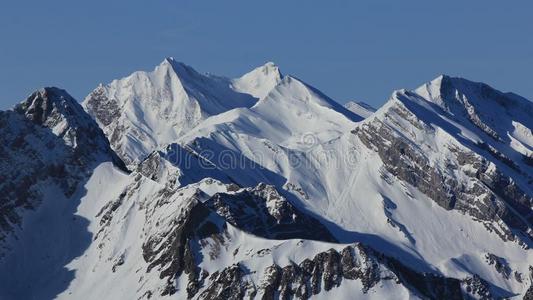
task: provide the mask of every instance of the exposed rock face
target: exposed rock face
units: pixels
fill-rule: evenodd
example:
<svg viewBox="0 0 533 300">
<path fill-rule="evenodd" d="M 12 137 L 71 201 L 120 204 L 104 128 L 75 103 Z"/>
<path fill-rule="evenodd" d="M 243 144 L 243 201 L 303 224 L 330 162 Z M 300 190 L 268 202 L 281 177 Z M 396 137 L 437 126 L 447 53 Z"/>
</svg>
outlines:
<svg viewBox="0 0 533 300">
<path fill-rule="evenodd" d="M 256 289 L 252 283 L 243 279 L 245 274 L 238 263 L 213 273 L 209 278 L 210 284 L 199 296 L 200 299 L 230 299 L 234 300 L 243 299 L 252 299 L 256 294 Z"/>
<path fill-rule="evenodd" d="M 110 148 L 106 138 L 96 123 L 87 115 L 79 104 L 64 91 L 56 88 L 44 88 L 30 95 L 28 99 L 17 105 L 13 111 L 0 112 L 0 167 L 2 171 L 0 175 L 0 242 L 21 223 L 24 210 L 37 208 L 42 197 L 35 187 L 40 183 L 55 184 L 68 198 L 74 193 L 79 183 L 89 175 L 93 167 L 104 161 L 111 161 L 121 168 L 126 168 Z"/>
<path fill-rule="evenodd" d="M 533 298 L 533 267 L 531 266 L 529 266 L 529 278 L 531 282 L 530 286 L 526 292 L 525 293 L 523 299 L 526 300 L 532 300 Z"/>
<path fill-rule="evenodd" d="M 422 91 L 422 86 L 417 92 L 441 107 L 447 112 L 455 116 L 456 119 L 467 121 L 482 131 L 495 141 L 504 142 L 509 142 L 509 137 L 505 131 L 512 121 L 523 124 L 530 129 L 532 121 L 528 116 L 533 115 L 533 105 L 530 101 L 512 93 L 503 93 L 483 83 L 472 82 L 461 78 L 455 78 L 444 75 L 429 83 L 429 91 L 434 86 L 430 95 L 426 95 L 427 91 Z"/>
<path fill-rule="evenodd" d="M 477 275 L 472 276 L 474 277 L 467 278 L 462 281 L 462 285 L 464 289 L 468 296 L 472 297 L 472 298 L 485 300 L 494 299 L 494 297 L 490 291 L 490 285 L 484 280 Z"/>
<path fill-rule="evenodd" d="M 323 292 L 337 288 L 345 281 L 356 280 L 361 281 L 363 293 L 367 293 L 382 281 L 389 281 L 394 284 L 403 286 L 415 293 L 430 299 L 462 299 L 461 281 L 436 275 L 416 272 L 398 261 L 361 244 L 350 245 L 338 250 L 332 248 L 288 265 L 273 264 L 263 269 L 255 269 L 246 261 L 239 261 L 210 273 L 203 266 L 203 262 L 218 259 L 233 241 L 228 229 L 228 223 L 244 231 L 272 238 L 274 233 L 251 227 L 244 220 L 262 219 L 265 228 L 276 229 L 276 219 L 285 227 L 277 231 L 286 236 L 292 234 L 313 236 L 307 231 L 302 231 L 304 223 L 318 231 L 322 230 L 320 223 L 294 208 L 270 186 L 261 184 L 254 188 L 241 189 L 233 193 L 217 193 L 205 202 L 200 201 L 205 196 L 200 190 L 190 193 L 164 189 L 158 192 L 156 198 L 146 203 L 147 217 L 151 220 L 145 229 L 147 236 L 142 246 L 142 253 L 148 273 L 156 271 L 165 283 L 159 291 L 145 291 L 143 295 L 147 298 L 157 295 L 172 295 L 185 288 L 188 298 L 211 299 L 246 299 L 250 298 L 271 299 L 308 299 Z M 99 213 L 103 235 L 98 234 L 97 240 L 105 239 L 108 224 L 117 210 L 117 205 L 125 205 L 138 189 L 142 188 L 143 176 L 137 175 L 136 179 L 118 199 Z M 173 197 L 183 193 L 177 212 L 168 211 L 166 218 L 158 214 L 157 210 L 173 204 Z M 279 245 L 256 252 L 264 259 L 268 258 Z M 320 235 L 327 238 L 332 236 L 326 231 Z M 176 284 L 183 281 L 182 276 L 186 277 L 185 286 Z M 158 226 L 150 229 L 149 224 Z M 253 280 L 249 274 L 255 274 Z M 232 256 L 238 252 L 237 247 Z"/>
<path fill-rule="evenodd" d="M 501 274 L 504 278 L 509 279 L 511 275 L 512 271 L 507 262 L 504 258 L 496 256 L 496 255 L 489 253 L 485 255 L 485 257 L 489 265 L 493 265 L 497 272 Z"/>
<path fill-rule="evenodd" d="M 26 209 L 33 209 L 39 205 L 40 199 L 38 192 L 31 189 L 35 184 L 48 178 L 54 178 L 67 194 L 72 194 L 79 178 L 77 175 L 69 180 L 64 179 L 67 172 L 63 163 L 69 155 L 69 148 L 48 131 L 27 121 L 24 117 L 11 111 L 0 112 L 0 151 L 2 158 L 0 162 L 0 169 L 4 170 L 0 176 L 0 197 L 1 201 L 0 216 L 0 240 L 2 240 L 12 231 L 14 227 L 20 224 L 22 219 L 22 211 Z M 55 161 L 48 160 L 47 154 L 42 152 L 46 149 L 48 153 L 59 153 L 64 157 L 58 156 Z M 32 137 L 37 142 L 30 142 Z"/>
<path fill-rule="evenodd" d="M 523 190 L 507 172 L 503 172 L 498 164 L 461 145 L 450 143 L 447 147 L 448 154 L 444 161 L 432 161 L 428 158 L 428 154 L 413 142 L 414 137 L 408 134 L 400 133 L 401 126 L 398 120 L 409 123 L 416 132 L 421 132 L 430 136 L 435 134 L 435 130 L 429 124 L 419 119 L 401 102 L 395 102 L 383 119 L 376 118 L 353 131 L 365 145 L 378 153 L 387 171 L 400 180 L 410 184 L 426 195 L 442 207 L 448 210 L 455 209 L 470 215 L 476 219 L 482 221 L 489 230 L 494 230 L 503 240 L 518 241 L 526 247 L 531 247 L 533 235 L 531 227 L 531 208 L 533 204 L 533 196 Z M 506 226 L 500 226 L 499 221 L 503 221 Z M 458 180 L 458 178 L 469 178 L 467 180 Z M 405 98 L 401 101 L 411 101 Z M 513 231 L 521 232 L 516 235 Z M 456 174 L 461 173 L 461 177 Z"/>
<path fill-rule="evenodd" d="M 188 276 L 187 294 L 192 298 L 204 284 L 205 280 L 211 282 L 211 286 L 202 293 L 201 298 L 224 297 L 231 294 L 234 299 L 242 299 L 243 291 L 248 289 L 249 284 L 240 281 L 242 271 L 237 265 L 212 274 L 206 279 L 207 273 L 196 265 L 203 260 L 196 249 L 208 248 L 212 260 L 218 257 L 219 248 L 225 244 L 228 237 L 226 232 L 227 222 L 246 232 L 250 232 L 259 236 L 270 238 L 287 238 L 299 236 L 307 236 L 312 238 L 335 241 L 327 229 L 316 220 L 296 210 L 271 186 L 261 184 L 254 188 L 241 190 L 233 194 L 216 194 L 204 203 L 200 202 L 202 194 L 199 190 L 184 202 L 180 214 L 165 233 L 150 237 L 143 245 L 143 258 L 148 264 L 148 272 L 155 268 L 160 272 L 160 278 L 167 278 L 167 287 L 163 290 L 163 295 L 176 293 L 176 288 L 173 281 L 184 273 Z M 209 244 L 202 241 L 207 238 L 213 239 L 214 243 Z M 251 210 L 252 215 L 242 215 L 238 213 Z M 252 220 L 262 220 L 262 224 L 254 224 Z M 251 223 L 243 222 L 248 219 Z"/>
<path fill-rule="evenodd" d="M 523 298 L 525 300 L 532 300 L 533 298 L 533 284 L 526 292 Z"/>
<path fill-rule="evenodd" d="M 199 279 L 200 274 L 198 273 L 194 251 L 195 241 L 199 240 L 208 236 L 221 233 L 221 229 L 212 222 L 207 219 L 211 213 L 204 205 L 200 203 L 193 197 L 185 208 L 184 213 L 178 220 L 175 228 L 161 236 L 151 236 L 143 245 L 143 257 L 148 264 L 147 272 L 156 267 L 160 273 L 160 278 L 167 278 L 167 286 L 161 295 L 171 294 L 175 293 L 175 287 L 174 280 L 183 273 L 188 274 L 189 282 L 187 288 L 188 294 L 192 297 L 198 291 Z"/>
<path fill-rule="evenodd" d="M 366 293 L 382 281 L 390 281 L 395 284 L 406 286 L 415 293 L 430 299 L 462 299 L 461 282 L 457 280 L 429 274 L 418 273 L 406 267 L 400 263 L 360 244 L 347 246 L 340 252 L 333 249 L 316 254 L 314 257 L 305 259 L 298 264 L 294 263 L 283 267 L 273 264 L 262 271 L 262 284 L 257 286 L 247 278 L 243 268 L 237 264 L 224 269 L 220 272 L 213 273 L 208 279 L 213 283 L 200 295 L 200 299 L 243 299 L 249 296 L 265 299 L 308 299 L 325 291 L 329 291 L 338 287 L 345 281 L 356 280 L 362 282 L 362 293 Z"/>
<path fill-rule="evenodd" d="M 328 241 L 332 242 L 337 241 L 321 223 L 298 210 L 276 191 L 276 189 L 272 186 L 261 183 L 254 188 L 247 188 L 231 194 L 223 193 L 217 193 L 205 203 L 208 207 L 224 218 L 231 224 L 243 230 L 265 238 L 276 239 L 286 239 L 297 238 Z"/>
<path fill-rule="evenodd" d="M 50 87 L 36 92 L 13 110 L 0 113 L 0 247 L 13 247 L 3 261 L 0 253 L 1 298 L 185 299 L 282 299 L 347 298 L 496 299 L 516 296 L 533 299 L 533 290 L 526 269 L 531 259 L 533 209 L 533 151 L 533 106 L 515 95 L 498 92 L 486 86 L 444 76 L 414 91 L 398 91 L 384 107 L 359 119 L 317 90 L 292 77 L 283 78 L 274 64 L 268 64 L 236 80 L 201 74 L 168 58 L 152 73 L 139 72 L 93 91 L 84 104 L 91 117 L 64 91 Z M 110 147 L 116 149 L 134 171 L 128 175 L 105 161 L 126 169 Z M 240 167 L 213 157 L 219 155 L 238 159 Z M 340 164 L 332 160 L 336 155 L 343 159 Z M 19 256 L 25 260 L 19 271 Z"/>
<path fill-rule="evenodd" d="M 138 209 L 144 213 L 146 222 L 142 228 L 146 235 L 140 246 L 142 255 L 141 259 L 145 260 L 145 272 L 156 272 L 161 280 L 161 287 L 158 291 L 152 290 L 143 291 L 143 297 L 151 298 L 154 294 L 158 296 L 173 295 L 176 291 L 176 279 L 182 275 L 188 277 L 187 293 L 193 295 L 197 293 L 198 286 L 206 275 L 200 273 L 197 264 L 197 258 L 198 240 L 212 234 L 219 234 L 223 229 L 218 227 L 223 225 L 220 219 L 216 225 L 212 221 L 218 219 L 198 200 L 202 193 L 198 190 L 192 190 L 182 197 L 171 190 L 164 188 L 155 191 L 150 195 L 150 199 L 145 199 L 141 202 L 136 198 L 141 190 L 146 187 L 148 179 L 140 174 L 135 174 L 135 178 L 125 189 L 116 200 L 109 202 L 97 215 L 99 222 L 99 229 L 95 237 L 95 242 L 99 243 L 99 248 L 102 249 L 109 246 L 107 242 L 114 231 L 115 227 L 125 210 L 131 209 L 132 205 L 141 205 Z M 179 200 L 179 203 L 172 203 Z M 142 275 L 139 281 L 143 280 Z"/>
<path fill-rule="evenodd" d="M 380 268 L 380 264 L 376 257 L 371 257 L 366 254 L 372 255 L 376 253 L 366 253 L 370 250 L 361 245 L 345 247 L 340 253 L 333 249 L 319 253 L 312 258 L 308 258 L 297 264 L 293 264 L 283 267 L 272 265 L 265 270 L 265 282 L 262 287 L 262 299 L 275 299 L 277 294 L 282 299 L 289 299 L 293 298 L 302 299 L 306 299 L 318 294 L 323 290 L 328 291 L 339 286 L 343 280 L 361 280 L 363 287 L 363 292 L 366 292 L 381 280 L 398 280 L 392 272 L 383 274 Z"/>
<path fill-rule="evenodd" d="M 114 99 L 109 99 L 106 93 L 105 87 L 103 85 L 99 85 L 95 90 L 91 92 L 91 93 L 86 101 L 85 106 L 90 114 L 96 118 L 101 125 L 105 126 L 109 125 L 120 116 L 120 108 L 118 102 Z"/>
<path fill-rule="evenodd" d="M 88 163 L 98 158 L 102 161 L 101 155 L 105 159 L 111 159 L 117 166 L 126 169 L 122 162 L 110 149 L 109 142 L 99 127 L 83 109 L 79 103 L 63 90 L 51 87 L 53 88 L 45 88 L 33 93 L 27 99 L 16 106 L 14 111 L 23 116 L 28 120 L 41 127 L 46 128 L 56 136 L 64 141 L 65 145 L 72 149 L 73 155 L 80 163 Z"/>
</svg>

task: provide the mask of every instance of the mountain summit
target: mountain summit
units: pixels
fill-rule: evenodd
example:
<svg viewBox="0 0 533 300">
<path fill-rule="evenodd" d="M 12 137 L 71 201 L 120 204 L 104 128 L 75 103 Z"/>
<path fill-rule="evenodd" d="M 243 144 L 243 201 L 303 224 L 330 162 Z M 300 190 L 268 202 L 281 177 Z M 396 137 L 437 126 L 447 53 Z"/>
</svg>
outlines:
<svg viewBox="0 0 533 300">
<path fill-rule="evenodd" d="M 167 57 L 153 72 L 136 72 L 125 78 L 114 81 L 107 85 L 101 85 L 85 98 L 83 105 L 87 111 L 98 123 L 109 137 L 112 147 L 123 160 L 132 168 L 150 153 L 175 141 L 210 117 L 218 115 L 236 108 L 250 108 L 270 96 L 278 89 L 282 89 L 293 80 L 299 81 L 288 76 L 283 77 L 277 66 L 269 62 L 238 78 L 233 79 L 207 74 L 200 74 L 191 67 Z M 307 87 L 311 94 L 321 94 L 318 98 L 325 99 L 338 110 L 358 120 L 363 119 L 351 113 L 313 88 Z"/>
<path fill-rule="evenodd" d="M 500 92 L 486 84 L 443 75 L 413 90 L 397 90 L 378 110 L 358 101 L 343 106 L 293 75 L 282 75 L 277 66 L 270 62 L 236 79 L 201 73 L 169 57 L 151 72 L 139 72 L 97 87 L 80 105 L 64 91 L 53 87 L 39 90 L 12 110 L 0 112 L 0 248 L 0 299 L 472 299 L 533 298 L 533 133 L 533 104 L 516 94 Z"/>
<path fill-rule="evenodd" d="M 277 65 L 272 62 L 267 62 L 266 64 L 255 69 L 250 72 L 245 74 L 239 78 L 233 79 L 232 82 L 233 87 L 238 91 L 250 94 L 255 97 L 259 99 L 263 98 L 278 84 L 279 84 L 283 77 Z"/>
<path fill-rule="evenodd" d="M 232 88 L 229 79 L 222 78 L 198 73 L 192 68 L 171 58 L 167 58 L 151 72 L 136 72 L 127 77 L 98 87 L 84 100 L 83 105 L 98 123 L 110 138 L 111 145 L 126 163 L 130 165 L 137 163 L 152 151 L 173 141 L 191 129 L 210 116 L 224 112 L 237 107 L 250 107 L 255 104 L 256 99 L 252 95 L 243 93 Z"/>
</svg>

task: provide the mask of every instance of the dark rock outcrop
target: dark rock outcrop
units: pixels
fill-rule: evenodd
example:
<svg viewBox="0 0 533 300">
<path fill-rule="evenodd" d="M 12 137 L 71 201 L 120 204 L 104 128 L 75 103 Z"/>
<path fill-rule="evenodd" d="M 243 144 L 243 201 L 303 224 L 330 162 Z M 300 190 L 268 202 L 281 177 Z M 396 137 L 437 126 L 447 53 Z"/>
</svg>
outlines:
<svg viewBox="0 0 533 300">
<path fill-rule="evenodd" d="M 68 197 L 72 196 L 81 181 L 87 178 L 98 164 L 105 161 L 110 161 L 125 170 L 125 166 L 111 149 L 105 136 L 96 123 L 87 115 L 79 104 L 63 90 L 55 88 L 44 88 L 32 94 L 12 110 L 0 112 L 0 244 L 13 229 L 21 224 L 24 212 L 28 209 L 37 209 L 42 198 L 36 184 L 47 182 L 56 186 Z"/>
<path fill-rule="evenodd" d="M 294 207 L 289 201 L 279 194 L 273 186 L 267 185 L 262 183 L 253 188 L 249 188 L 233 193 L 220 193 L 216 194 L 204 204 L 221 216 L 231 224 L 243 230 L 265 238 L 276 239 L 289 239 L 293 238 L 317 240 L 335 242 L 336 240 L 328 230 L 320 222 Z"/>
<path fill-rule="evenodd" d="M 395 131 L 392 127 L 377 119 L 360 127 L 353 131 L 366 146 L 376 151 L 383 162 L 385 170 L 395 177 L 415 187 L 434 201 L 440 206 L 448 210 L 455 209 L 472 216 L 477 220 L 481 220 L 488 229 L 495 232 L 504 240 L 517 240 L 526 247 L 532 243 L 533 237 L 533 232 L 530 227 L 531 219 L 530 208 L 533 204 L 533 197 L 521 189 L 513 179 L 503 173 L 488 160 L 473 152 L 448 145 L 450 152 L 455 156 L 449 158 L 447 169 L 443 169 L 431 163 L 426 154 L 408 139 Z M 475 184 L 467 184 L 458 180 L 452 173 L 459 167 L 470 165 L 476 171 L 463 173 Z M 424 130 L 431 131 L 429 127 L 417 121 L 415 116 L 404 108 L 400 112 L 403 117 Z M 496 225 L 500 220 L 506 223 L 506 227 Z"/>
</svg>

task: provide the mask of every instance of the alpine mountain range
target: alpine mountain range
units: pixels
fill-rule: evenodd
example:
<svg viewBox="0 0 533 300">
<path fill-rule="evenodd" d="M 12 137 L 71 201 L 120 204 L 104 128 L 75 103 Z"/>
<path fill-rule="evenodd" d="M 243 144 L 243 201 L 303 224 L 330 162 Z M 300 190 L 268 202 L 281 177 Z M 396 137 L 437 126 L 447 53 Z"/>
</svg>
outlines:
<svg viewBox="0 0 533 300">
<path fill-rule="evenodd" d="M 150 72 L 140 71 L 97 87 L 80 103 L 63 90 L 55 87 L 40 88 L 10 110 L 0 111 L 0 299 L 453 299 L 533 299 L 533 102 L 513 93 L 502 92 L 485 84 L 442 75 L 413 90 L 397 90 L 378 110 L 360 101 L 341 105 L 298 78 L 283 74 L 275 63 L 267 63 L 236 79 L 202 73 L 169 57 Z"/>
</svg>

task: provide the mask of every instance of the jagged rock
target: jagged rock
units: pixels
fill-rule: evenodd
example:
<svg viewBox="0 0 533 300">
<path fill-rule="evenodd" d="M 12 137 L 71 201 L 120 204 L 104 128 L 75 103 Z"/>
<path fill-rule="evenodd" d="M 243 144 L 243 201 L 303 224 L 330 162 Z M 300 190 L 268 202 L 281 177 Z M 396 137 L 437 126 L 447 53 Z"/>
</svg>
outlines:
<svg viewBox="0 0 533 300">
<path fill-rule="evenodd" d="M 38 208 L 42 197 L 35 185 L 49 180 L 49 184 L 55 184 L 68 197 L 72 196 L 82 181 L 88 177 L 95 166 L 104 161 L 112 161 L 119 167 L 125 169 L 124 165 L 111 149 L 105 136 L 98 126 L 74 99 L 63 90 L 55 88 L 45 88 L 31 94 L 26 100 L 15 106 L 14 110 L 0 112 L 0 169 L 2 173 L 0 177 L 0 243 L 21 224 L 25 210 Z"/>
<path fill-rule="evenodd" d="M 244 272 L 237 263 L 218 272 L 213 273 L 209 278 L 211 283 L 200 296 L 201 299 L 232 299 L 230 300 L 244 299 L 247 293 L 254 295 L 255 293 L 254 287 L 248 282 L 243 280 Z"/>
<path fill-rule="evenodd" d="M 161 279 L 167 278 L 167 286 L 161 295 L 174 294 L 176 290 L 174 280 L 184 272 L 189 275 L 189 286 L 187 289 L 190 297 L 194 296 L 198 290 L 199 271 L 196 266 L 196 262 L 192 248 L 196 240 L 210 235 L 219 233 L 217 226 L 207 220 L 211 212 L 193 196 L 188 202 L 179 218 L 173 221 L 174 227 L 169 231 L 161 235 L 150 237 L 143 245 L 143 258 L 148 263 L 147 272 L 156 267 L 159 269 Z"/>
<path fill-rule="evenodd" d="M 383 280 L 391 280 L 397 284 L 402 284 L 414 292 L 430 299 L 462 299 L 460 281 L 431 274 L 424 274 L 413 271 L 396 260 L 360 244 L 345 247 L 340 253 L 333 249 L 316 254 L 313 259 L 306 259 L 299 264 L 293 264 L 283 267 L 272 265 L 264 271 L 264 282 L 260 289 L 263 299 L 272 299 L 278 296 L 282 299 L 309 299 L 323 291 L 329 291 L 343 284 L 343 280 L 361 280 L 365 294 Z"/>
<path fill-rule="evenodd" d="M 229 193 L 217 193 L 205 203 L 209 208 L 216 212 L 233 225 L 256 235 L 268 238 L 280 239 L 299 238 L 329 241 L 335 241 L 335 239 L 327 229 L 319 222 L 305 213 L 301 212 L 282 196 L 279 194 L 273 186 L 261 183 L 254 188 L 247 188 L 237 192 Z"/>
<path fill-rule="evenodd" d="M 479 299 L 483 300 L 487 300 L 494 299 L 493 295 L 491 293 L 489 285 L 486 281 L 481 278 L 476 274 L 474 276 L 467 278 L 462 281 L 462 285 L 463 285 L 466 292 L 473 297 Z"/>
<path fill-rule="evenodd" d="M 533 300 L 533 283 L 528 289 L 524 295 L 523 300 Z"/>
<path fill-rule="evenodd" d="M 456 155 L 454 158 L 458 166 L 470 165 L 476 169 L 476 173 L 465 173 L 475 184 L 469 184 L 463 183 L 433 165 L 422 151 L 405 138 L 395 133 L 394 129 L 379 120 L 374 120 L 373 122 L 360 127 L 354 132 L 365 145 L 377 151 L 384 164 L 385 169 L 393 176 L 412 185 L 445 209 L 457 209 L 478 219 L 493 222 L 484 224 L 499 234 L 503 240 L 518 240 L 526 246 L 530 243 L 533 236 L 528 224 L 523 221 L 524 218 L 531 219 L 532 217 L 529 211 L 533 202 L 533 198 L 519 188 L 513 180 L 501 172 L 489 161 L 472 152 L 450 147 L 450 151 Z M 502 220 L 508 228 L 494 227 L 498 220 Z M 509 228 L 521 231 L 520 235 L 515 235 Z M 507 209 L 509 204 L 513 209 Z"/>
<path fill-rule="evenodd" d="M 532 297 L 531 281 L 523 276 L 533 238 L 531 143 L 533 105 L 515 95 L 498 92 L 487 86 L 444 76 L 415 91 L 397 91 L 384 107 L 363 120 L 354 116 L 317 90 L 290 76 L 282 79 L 276 66 L 269 64 L 241 81 L 201 74 L 169 58 L 152 73 L 141 72 L 96 89 L 84 103 L 94 122 L 65 91 L 48 87 L 33 94 L 12 111 L 0 112 L 0 248 L 7 234 L 25 230 L 26 210 L 36 210 L 31 228 L 41 227 L 39 208 L 43 199 L 60 198 L 59 210 L 47 207 L 61 222 L 50 222 L 50 234 L 12 236 L 17 250 L 10 253 L 8 264 L 2 264 L 0 298 L 44 298 L 42 291 L 57 293 L 48 298 L 118 298 L 271 299 L 307 299 L 353 292 L 353 298 L 380 295 L 429 299 L 489 299 L 512 296 Z M 210 154 L 229 154 L 245 161 L 237 171 Z M 337 165 L 317 157 L 325 152 L 362 165 Z M 111 160 L 124 171 L 124 166 L 111 149 L 110 143 L 134 171 L 128 175 L 109 164 L 97 165 Z M 478 222 L 502 238 L 491 239 Z M 448 274 L 466 274 L 467 278 L 449 278 Z M 32 263 L 18 264 L 17 254 Z M 73 258 L 57 252 L 65 248 Z M 490 253 L 479 258 L 477 249 Z M 108 142 L 96 123 L 106 131 Z M 268 89 L 260 86 L 267 79 Z"/>
<path fill-rule="evenodd" d="M 499 257 L 491 253 L 487 253 L 485 256 L 486 261 L 487 260 L 488 265 L 493 265 L 497 272 L 501 274 L 504 278 L 509 279 L 511 275 L 512 270 L 505 259 L 501 257 Z"/>
</svg>

